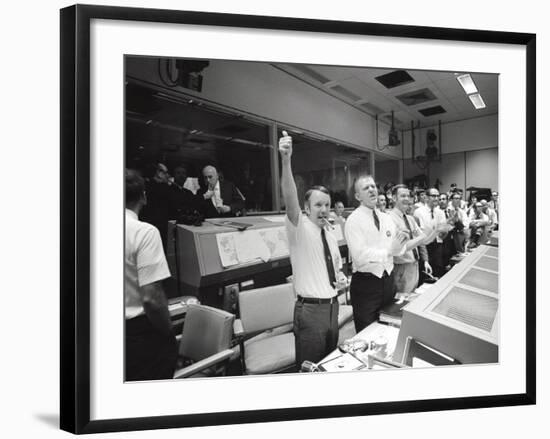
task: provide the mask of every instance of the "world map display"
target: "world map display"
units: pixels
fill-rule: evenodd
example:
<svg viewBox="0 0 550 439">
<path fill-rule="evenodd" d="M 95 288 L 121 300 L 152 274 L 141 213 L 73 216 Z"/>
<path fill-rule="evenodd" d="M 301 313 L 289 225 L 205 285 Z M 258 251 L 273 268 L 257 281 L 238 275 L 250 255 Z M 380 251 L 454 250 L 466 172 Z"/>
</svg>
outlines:
<svg viewBox="0 0 550 439">
<path fill-rule="evenodd" d="M 280 227 L 268 228 L 263 229 L 221 233 L 216 235 L 217 244 L 222 266 L 227 267 L 239 264 L 248 263 L 257 260 L 261 260 L 265 262 L 274 258 L 283 257 L 289 255 L 288 243 L 285 230 L 283 226 Z"/>
</svg>

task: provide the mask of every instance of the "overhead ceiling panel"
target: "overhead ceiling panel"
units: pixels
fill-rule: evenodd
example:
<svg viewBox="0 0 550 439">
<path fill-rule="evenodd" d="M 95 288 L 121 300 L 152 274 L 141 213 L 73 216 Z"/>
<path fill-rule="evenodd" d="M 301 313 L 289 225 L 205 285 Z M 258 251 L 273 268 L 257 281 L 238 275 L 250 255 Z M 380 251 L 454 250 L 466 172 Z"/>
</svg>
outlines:
<svg viewBox="0 0 550 439">
<path fill-rule="evenodd" d="M 457 72 L 453 72 L 449 71 L 448 72 L 436 71 L 424 71 L 427 77 L 428 77 L 433 81 L 435 82 L 443 80 L 448 80 L 452 77 L 454 77 Z"/>
<path fill-rule="evenodd" d="M 444 95 L 448 97 L 453 97 L 463 95 L 465 95 L 464 89 L 463 89 L 458 81 L 454 78 L 453 78 L 435 82 L 435 87 Z"/>
<path fill-rule="evenodd" d="M 396 96 L 396 98 L 404 104 L 408 106 L 412 106 L 422 104 L 429 101 L 436 100 L 436 96 L 434 94 L 431 90 L 427 88 L 416 90 L 409 92 Z"/>
<path fill-rule="evenodd" d="M 418 110 L 422 115 L 427 117 L 439 114 L 445 113 L 446 111 L 441 105 L 437 105 L 437 106 L 428 107 L 421 109 Z"/>
<path fill-rule="evenodd" d="M 342 87 L 348 90 L 361 99 L 365 99 L 365 100 L 369 101 L 378 94 L 372 90 L 363 82 L 355 78 L 350 78 L 352 79 L 348 79 L 338 82 Z"/>
<path fill-rule="evenodd" d="M 385 88 L 390 89 L 404 85 L 415 81 L 413 77 L 405 70 L 394 70 L 394 71 L 375 77 L 375 80 L 382 84 Z"/>
</svg>

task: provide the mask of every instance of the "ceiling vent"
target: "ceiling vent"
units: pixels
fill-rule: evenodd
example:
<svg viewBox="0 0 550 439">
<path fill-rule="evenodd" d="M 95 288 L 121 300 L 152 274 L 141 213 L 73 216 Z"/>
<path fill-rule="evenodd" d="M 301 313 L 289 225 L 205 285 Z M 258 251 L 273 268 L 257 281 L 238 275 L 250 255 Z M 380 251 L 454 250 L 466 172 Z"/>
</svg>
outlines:
<svg viewBox="0 0 550 439">
<path fill-rule="evenodd" d="M 404 85 L 409 83 L 414 82 L 414 78 L 412 78 L 408 72 L 404 70 L 397 70 L 374 78 L 383 85 L 388 89 L 389 89 Z"/>
<path fill-rule="evenodd" d="M 424 103 L 436 99 L 436 97 L 431 90 L 426 88 L 417 90 L 406 93 L 397 96 L 395 97 L 404 104 L 408 106 L 412 106 Z"/>
<path fill-rule="evenodd" d="M 426 117 L 444 113 L 447 111 L 441 106 L 439 105 L 437 106 L 430 107 L 419 110 L 418 110 L 422 115 Z"/>
</svg>

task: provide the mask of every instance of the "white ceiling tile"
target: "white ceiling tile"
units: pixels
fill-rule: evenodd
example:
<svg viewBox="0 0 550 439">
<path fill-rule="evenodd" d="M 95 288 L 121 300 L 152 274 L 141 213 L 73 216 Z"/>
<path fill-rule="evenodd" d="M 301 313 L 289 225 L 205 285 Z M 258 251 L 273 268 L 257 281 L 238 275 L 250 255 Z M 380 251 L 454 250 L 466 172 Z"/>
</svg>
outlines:
<svg viewBox="0 0 550 439">
<path fill-rule="evenodd" d="M 323 66 L 315 65 L 311 65 L 307 66 L 314 70 L 318 72 L 332 81 L 337 80 L 337 81 L 349 78 L 353 76 L 352 72 L 350 68 L 340 67 Z"/>
<path fill-rule="evenodd" d="M 361 98 L 369 101 L 375 94 L 365 83 L 356 78 L 342 80 L 338 82 L 341 86 L 350 91 Z"/>
<path fill-rule="evenodd" d="M 472 74 L 472 78 L 477 87 L 480 92 L 498 92 L 498 75 L 494 74 Z"/>
<path fill-rule="evenodd" d="M 446 80 L 453 79 L 455 75 L 453 74 L 456 72 L 451 72 L 431 71 L 425 71 L 426 75 L 433 81 L 436 82 Z"/>
<path fill-rule="evenodd" d="M 454 77 L 449 79 L 435 82 L 435 87 L 444 95 L 448 97 L 453 97 L 463 95 L 465 95 L 464 89 L 463 89 L 458 81 Z"/>
<path fill-rule="evenodd" d="M 415 70 L 406 70 L 416 81 L 389 90 L 374 78 L 398 69 L 323 66 L 313 65 L 309 67 L 325 77 L 331 80 L 330 84 L 341 86 L 361 99 L 361 102 L 367 102 L 380 108 L 386 115 L 394 109 L 396 118 L 403 122 L 397 129 L 410 129 L 411 121 L 420 121 L 422 126 L 434 124 L 439 120 L 446 121 L 460 120 L 479 116 L 485 114 L 492 114 L 498 111 L 498 75 L 477 73 L 471 74 L 487 105 L 487 109 L 476 111 L 456 79 L 455 72 L 450 72 Z M 409 108 L 394 96 L 423 88 L 429 88 L 438 99 L 427 102 Z M 445 109 L 447 113 L 426 117 L 420 114 L 417 109 L 426 108 L 440 104 Z M 329 88 L 323 87 L 324 91 L 335 96 L 343 97 Z M 304 81 L 316 84 L 305 75 L 298 75 Z M 349 102 L 349 98 L 343 98 Z"/>
</svg>

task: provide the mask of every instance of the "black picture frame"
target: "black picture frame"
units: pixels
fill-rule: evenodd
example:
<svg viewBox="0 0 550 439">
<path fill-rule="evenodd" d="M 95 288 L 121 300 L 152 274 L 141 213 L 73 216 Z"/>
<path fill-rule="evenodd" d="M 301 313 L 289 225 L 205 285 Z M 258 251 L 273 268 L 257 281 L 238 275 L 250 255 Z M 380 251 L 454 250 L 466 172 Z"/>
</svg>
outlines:
<svg viewBox="0 0 550 439">
<path fill-rule="evenodd" d="M 535 34 L 380 24 L 292 18 L 99 6 L 75 5 L 61 10 L 60 28 L 61 150 L 61 220 L 60 363 L 60 423 L 63 430 L 75 433 L 88 433 L 296 420 L 330 417 L 340 417 L 534 404 L 536 400 L 536 302 L 536 168 L 536 38 Z M 293 408 L 216 413 L 188 414 L 120 419 L 90 420 L 90 236 L 90 22 L 95 19 L 188 24 L 262 29 L 444 40 L 443 41 L 500 43 L 525 46 L 526 50 L 526 170 L 525 193 L 527 209 L 526 214 L 526 358 L 525 393 L 490 396 Z"/>
</svg>

